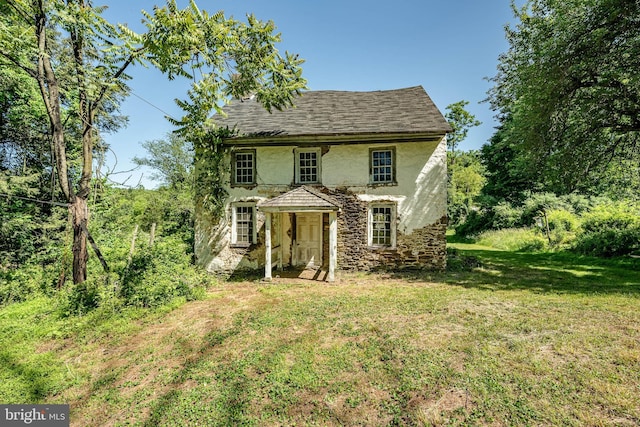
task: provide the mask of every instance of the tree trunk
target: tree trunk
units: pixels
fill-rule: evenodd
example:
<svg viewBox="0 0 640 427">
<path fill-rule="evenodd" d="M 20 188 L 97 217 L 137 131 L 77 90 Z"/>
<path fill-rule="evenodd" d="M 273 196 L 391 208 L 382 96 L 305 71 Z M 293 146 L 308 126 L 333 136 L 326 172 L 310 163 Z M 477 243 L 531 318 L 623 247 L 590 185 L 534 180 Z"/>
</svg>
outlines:
<svg viewBox="0 0 640 427">
<path fill-rule="evenodd" d="M 87 262 L 88 258 L 87 235 L 86 233 L 88 220 L 88 208 L 86 198 L 76 197 L 69 207 L 72 219 L 73 229 L 73 244 L 72 248 L 73 258 L 73 280 L 75 284 L 81 283 L 85 281 L 87 277 Z"/>
</svg>

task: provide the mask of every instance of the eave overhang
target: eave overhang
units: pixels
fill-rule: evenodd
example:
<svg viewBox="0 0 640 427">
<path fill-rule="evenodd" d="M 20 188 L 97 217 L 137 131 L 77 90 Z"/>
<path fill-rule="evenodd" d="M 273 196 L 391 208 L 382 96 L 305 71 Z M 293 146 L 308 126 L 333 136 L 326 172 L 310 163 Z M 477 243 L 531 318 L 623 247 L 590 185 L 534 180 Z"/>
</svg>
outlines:
<svg viewBox="0 0 640 427">
<path fill-rule="evenodd" d="M 266 134 L 240 136 L 227 139 L 222 142 L 222 146 L 228 147 L 282 146 L 327 145 L 361 144 L 382 143 L 398 143 L 421 142 L 429 143 L 438 142 L 447 134 L 445 132 L 439 133 L 408 133 L 381 133 L 359 134 L 324 134 L 302 135 L 281 135 L 265 133 Z"/>
</svg>

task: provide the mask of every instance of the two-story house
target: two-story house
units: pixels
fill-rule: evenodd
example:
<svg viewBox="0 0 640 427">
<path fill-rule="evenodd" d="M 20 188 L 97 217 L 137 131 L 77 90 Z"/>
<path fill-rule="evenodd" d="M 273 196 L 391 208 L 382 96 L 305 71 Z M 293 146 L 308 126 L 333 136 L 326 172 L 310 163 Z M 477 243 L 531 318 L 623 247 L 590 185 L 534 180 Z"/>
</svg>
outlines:
<svg viewBox="0 0 640 427">
<path fill-rule="evenodd" d="M 268 113 L 255 99 L 235 100 L 223 109 L 228 116 L 215 120 L 218 126 L 237 128 L 239 134 L 224 141 L 227 194 L 224 219 L 216 224 L 207 223 L 203 215 L 196 215 L 196 257 L 211 272 L 228 273 L 242 269 L 264 269 L 266 279 L 271 279 L 274 269 L 293 267 L 320 268 L 328 281 L 334 281 L 336 270 L 370 270 L 380 268 L 418 268 L 443 269 L 446 264 L 446 133 L 452 129 L 421 86 L 395 90 L 364 92 L 332 91 L 308 91 L 296 99 L 294 108 Z"/>
</svg>

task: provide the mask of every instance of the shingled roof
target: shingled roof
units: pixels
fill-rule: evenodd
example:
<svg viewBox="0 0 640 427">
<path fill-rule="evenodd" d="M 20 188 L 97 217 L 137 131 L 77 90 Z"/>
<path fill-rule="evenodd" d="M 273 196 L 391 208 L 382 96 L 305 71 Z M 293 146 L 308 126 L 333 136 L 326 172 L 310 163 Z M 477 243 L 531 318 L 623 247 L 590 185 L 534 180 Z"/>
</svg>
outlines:
<svg viewBox="0 0 640 427">
<path fill-rule="evenodd" d="M 326 195 L 307 186 L 301 186 L 283 194 L 258 204 L 258 208 L 263 211 L 287 211 L 293 209 L 297 211 L 340 211 L 340 204 L 330 196 Z"/>
<path fill-rule="evenodd" d="M 269 113 L 255 99 L 243 100 L 234 100 L 223 109 L 228 117 L 216 116 L 214 120 L 218 126 L 232 128 L 237 127 L 240 137 L 286 137 L 376 134 L 444 134 L 452 129 L 421 85 L 403 89 L 366 92 L 334 91 L 306 91 L 294 100 L 295 107 Z"/>
</svg>

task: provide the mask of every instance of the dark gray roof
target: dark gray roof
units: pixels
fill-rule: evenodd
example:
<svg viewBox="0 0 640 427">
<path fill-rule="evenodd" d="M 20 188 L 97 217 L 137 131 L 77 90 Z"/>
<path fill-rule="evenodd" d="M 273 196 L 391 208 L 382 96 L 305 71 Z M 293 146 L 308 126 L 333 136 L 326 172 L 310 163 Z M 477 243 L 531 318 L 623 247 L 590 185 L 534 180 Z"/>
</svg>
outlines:
<svg viewBox="0 0 640 427">
<path fill-rule="evenodd" d="M 280 211 L 289 209 L 306 210 L 339 211 L 340 207 L 339 203 L 330 196 L 324 194 L 312 188 L 306 186 L 302 186 L 294 189 L 283 194 L 263 202 L 258 205 L 259 209 L 265 211 L 273 210 Z"/>
<path fill-rule="evenodd" d="M 306 91 L 294 100 L 295 107 L 269 113 L 254 99 L 246 100 L 234 100 L 223 109 L 228 117 L 214 116 L 214 121 L 217 126 L 233 128 L 237 126 L 240 136 L 259 136 L 272 137 L 326 135 L 391 134 L 403 133 L 422 134 L 443 134 L 452 130 L 444 117 L 421 86 L 402 89 L 366 92 L 334 91 Z"/>
</svg>

